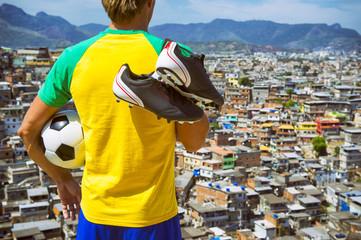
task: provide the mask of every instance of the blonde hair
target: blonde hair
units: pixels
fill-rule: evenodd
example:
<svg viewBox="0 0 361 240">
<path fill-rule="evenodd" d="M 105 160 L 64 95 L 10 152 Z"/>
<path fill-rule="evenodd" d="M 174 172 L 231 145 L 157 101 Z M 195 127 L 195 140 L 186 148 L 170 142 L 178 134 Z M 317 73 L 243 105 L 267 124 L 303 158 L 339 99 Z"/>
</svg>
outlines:
<svg viewBox="0 0 361 240">
<path fill-rule="evenodd" d="M 140 13 L 145 5 L 149 0 L 102 0 L 102 3 L 104 8 L 107 13 L 109 18 L 115 23 L 119 24 L 126 23 L 130 22 L 134 17 L 135 16 Z"/>
</svg>

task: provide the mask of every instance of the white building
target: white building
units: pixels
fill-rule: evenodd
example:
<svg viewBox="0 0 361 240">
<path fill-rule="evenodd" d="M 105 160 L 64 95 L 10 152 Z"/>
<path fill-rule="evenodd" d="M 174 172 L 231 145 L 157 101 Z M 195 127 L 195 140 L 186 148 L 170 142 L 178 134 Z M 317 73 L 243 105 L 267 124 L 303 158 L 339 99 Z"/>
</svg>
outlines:
<svg viewBox="0 0 361 240">
<path fill-rule="evenodd" d="M 254 222 L 255 224 L 255 231 L 253 234 L 257 237 L 262 239 L 266 239 L 267 236 L 270 239 L 274 239 L 276 236 L 276 226 L 266 220 L 259 220 Z"/>
<path fill-rule="evenodd" d="M 357 168 L 361 168 L 361 146 L 359 145 L 352 145 L 350 146 L 341 146 L 340 153 L 340 168 L 344 169 Z"/>
</svg>

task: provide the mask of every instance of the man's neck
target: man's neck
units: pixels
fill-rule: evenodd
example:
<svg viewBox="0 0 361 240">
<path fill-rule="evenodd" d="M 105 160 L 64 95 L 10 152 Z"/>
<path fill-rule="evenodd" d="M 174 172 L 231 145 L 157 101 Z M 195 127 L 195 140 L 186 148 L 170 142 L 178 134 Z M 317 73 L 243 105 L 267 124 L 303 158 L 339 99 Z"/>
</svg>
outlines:
<svg viewBox="0 0 361 240">
<path fill-rule="evenodd" d="M 140 22 L 133 21 L 127 24 L 117 24 L 113 22 L 110 23 L 109 27 L 110 29 L 119 30 L 139 30 L 148 31 L 148 25 Z"/>
</svg>

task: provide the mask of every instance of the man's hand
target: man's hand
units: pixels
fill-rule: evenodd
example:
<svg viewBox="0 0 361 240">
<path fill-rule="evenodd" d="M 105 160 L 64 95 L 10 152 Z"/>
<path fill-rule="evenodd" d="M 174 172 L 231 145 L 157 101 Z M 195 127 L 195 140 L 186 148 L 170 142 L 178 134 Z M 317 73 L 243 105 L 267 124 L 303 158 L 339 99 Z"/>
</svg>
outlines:
<svg viewBox="0 0 361 240">
<path fill-rule="evenodd" d="M 63 215 L 65 219 L 69 218 L 68 210 L 69 211 L 71 220 L 75 220 L 76 218 L 76 211 L 80 214 L 81 189 L 78 183 L 73 179 L 70 180 L 65 182 L 59 183 L 57 183 L 57 189 L 61 202 Z M 76 206 L 76 210 L 75 208 L 74 206 Z"/>
<path fill-rule="evenodd" d="M 209 122 L 207 116 L 204 114 L 202 119 L 200 121 L 196 122 L 191 125 L 187 123 L 182 124 L 176 123 L 176 131 L 177 137 L 182 143 L 186 150 L 190 152 L 195 152 L 202 147 L 204 143 L 209 130 Z"/>
</svg>

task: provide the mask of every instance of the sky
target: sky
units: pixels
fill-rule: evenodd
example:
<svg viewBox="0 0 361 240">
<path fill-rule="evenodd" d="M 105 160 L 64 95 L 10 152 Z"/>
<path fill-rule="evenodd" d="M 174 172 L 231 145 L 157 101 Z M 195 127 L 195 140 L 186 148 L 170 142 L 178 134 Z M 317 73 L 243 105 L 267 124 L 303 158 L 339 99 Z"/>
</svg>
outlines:
<svg viewBox="0 0 361 240">
<path fill-rule="evenodd" d="M 217 18 L 232 19 L 237 21 L 258 20 L 268 20 L 280 23 L 287 23 L 291 24 L 304 23 L 325 23 L 329 25 L 339 23 L 342 27 L 353 29 L 361 33 L 361 0 L 156 0 L 156 5 L 154 14 L 150 26 L 153 26 L 168 23 L 179 23 L 183 24 L 194 23 L 207 23 Z M 0 0 L 0 4 L 4 3 L 8 3 L 23 9 L 27 14 L 34 15 L 42 10 L 50 15 L 60 16 L 76 26 L 91 23 L 96 23 L 108 25 L 110 22 L 103 8 L 100 0 Z"/>
</svg>

